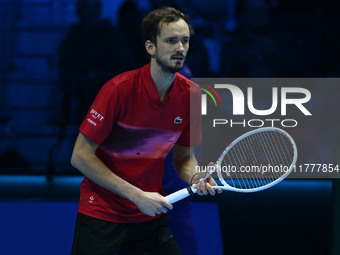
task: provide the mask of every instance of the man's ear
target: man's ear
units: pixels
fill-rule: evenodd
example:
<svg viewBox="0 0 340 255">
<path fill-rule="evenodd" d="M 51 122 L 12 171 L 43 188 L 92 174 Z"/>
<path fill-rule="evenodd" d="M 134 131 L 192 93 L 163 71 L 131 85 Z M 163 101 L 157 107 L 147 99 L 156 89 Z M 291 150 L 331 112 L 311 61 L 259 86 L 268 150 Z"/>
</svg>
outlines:
<svg viewBox="0 0 340 255">
<path fill-rule="evenodd" d="M 145 43 L 145 47 L 147 52 L 152 56 L 154 56 L 156 51 L 154 43 L 153 43 L 149 40 L 148 39 Z"/>
</svg>

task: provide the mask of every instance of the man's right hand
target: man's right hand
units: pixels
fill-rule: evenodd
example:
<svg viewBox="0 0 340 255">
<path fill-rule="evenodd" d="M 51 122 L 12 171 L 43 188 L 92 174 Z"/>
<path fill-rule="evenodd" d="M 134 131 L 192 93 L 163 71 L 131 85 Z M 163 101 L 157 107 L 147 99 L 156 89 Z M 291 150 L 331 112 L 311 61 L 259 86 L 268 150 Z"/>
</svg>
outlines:
<svg viewBox="0 0 340 255">
<path fill-rule="evenodd" d="M 156 192 L 143 192 L 132 201 L 136 204 L 140 211 L 147 215 L 154 217 L 155 216 L 162 213 L 167 213 L 167 211 L 173 209 L 173 207 L 163 196 Z"/>
</svg>

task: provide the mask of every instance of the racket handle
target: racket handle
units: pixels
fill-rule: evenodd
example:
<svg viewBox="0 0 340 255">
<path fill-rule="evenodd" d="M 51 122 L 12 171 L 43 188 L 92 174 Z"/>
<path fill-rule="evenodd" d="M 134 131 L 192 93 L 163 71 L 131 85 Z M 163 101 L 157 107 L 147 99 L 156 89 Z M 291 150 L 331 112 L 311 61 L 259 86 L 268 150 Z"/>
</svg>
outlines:
<svg viewBox="0 0 340 255">
<path fill-rule="evenodd" d="M 166 196 L 165 199 L 169 201 L 171 204 L 183 199 L 194 193 L 196 193 L 196 190 L 192 190 L 191 187 L 187 187 L 189 188 L 184 188 L 178 191 Z"/>
</svg>

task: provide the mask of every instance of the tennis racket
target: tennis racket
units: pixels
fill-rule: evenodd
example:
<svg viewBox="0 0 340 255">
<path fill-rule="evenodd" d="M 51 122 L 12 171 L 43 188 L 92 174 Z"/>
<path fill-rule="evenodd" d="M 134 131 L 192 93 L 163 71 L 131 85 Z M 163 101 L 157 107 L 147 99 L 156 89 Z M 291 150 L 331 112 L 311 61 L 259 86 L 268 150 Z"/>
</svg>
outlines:
<svg viewBox="0 0 340 255">
<path fill-rule="evenodd" d="M 250 131 L 244 134 L 232 142 L 223 152 L 217 161 L 213 166 L 205 168 L 205 175 L 193 185 L 173 193 L 165 197 L 170 203 L 174 203 L 196 192 L 196 187 L 202 182 L 208 178 L 215 172 L 217 176 L 216 181 L 219 185 L 212 188 L 216 189 L 220 188 L 225 190 L 248 193 L 249 192 L 255 192 L 267 189 L 279 183 L 289 175 L 294 167 L 297 159 L 297 149 L 294 141 L 290 135 L 285 131 L 278 128 L 270 127 L 266 127 Z"/>
</svg>

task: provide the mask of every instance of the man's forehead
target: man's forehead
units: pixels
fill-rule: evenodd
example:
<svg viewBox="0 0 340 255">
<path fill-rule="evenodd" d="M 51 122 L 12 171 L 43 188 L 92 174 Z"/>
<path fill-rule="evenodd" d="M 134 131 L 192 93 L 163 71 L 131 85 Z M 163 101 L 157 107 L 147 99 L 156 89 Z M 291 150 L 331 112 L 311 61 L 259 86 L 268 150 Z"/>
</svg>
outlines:
<svg viewBox="0 0 340 255">
<path fill-rule="evenodd" d="M 190 36 L 190 33 L 188 24 L 182 19 L 179 20 L 174 22 L 166 23 L 164 23 L 160 24 L 160 32 L 159 37 L 167 37 L 171 36 L 172 37 L 176 36 L 181 37 Z"/>
</svg>

